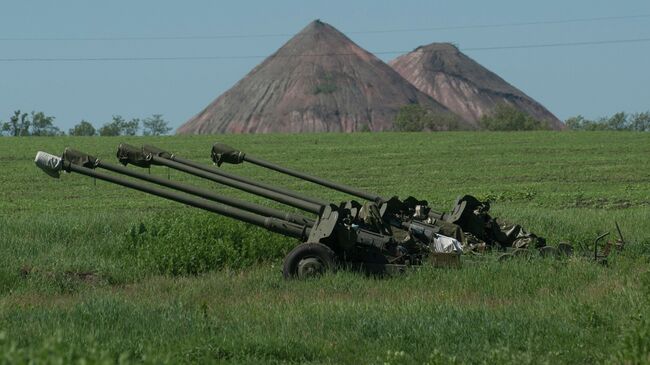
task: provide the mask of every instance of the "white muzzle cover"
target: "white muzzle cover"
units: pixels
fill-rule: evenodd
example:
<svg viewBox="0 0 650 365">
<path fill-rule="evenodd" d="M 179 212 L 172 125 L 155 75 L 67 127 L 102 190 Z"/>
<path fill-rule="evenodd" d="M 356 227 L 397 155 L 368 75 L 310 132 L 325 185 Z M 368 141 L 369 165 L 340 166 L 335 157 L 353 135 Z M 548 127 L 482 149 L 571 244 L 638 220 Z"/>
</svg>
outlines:
<svg viewBox="0 0 650 365">
<path fill-rule="evenodd" d="M 59 157 L 45 152 L 39 151 L 37 153 L 34 161 L 37 167 L 38 167 L 50 176 L 56 178 L 60 178 L 60 172 L 62 168 L 62 159 Z"/>
</svg>

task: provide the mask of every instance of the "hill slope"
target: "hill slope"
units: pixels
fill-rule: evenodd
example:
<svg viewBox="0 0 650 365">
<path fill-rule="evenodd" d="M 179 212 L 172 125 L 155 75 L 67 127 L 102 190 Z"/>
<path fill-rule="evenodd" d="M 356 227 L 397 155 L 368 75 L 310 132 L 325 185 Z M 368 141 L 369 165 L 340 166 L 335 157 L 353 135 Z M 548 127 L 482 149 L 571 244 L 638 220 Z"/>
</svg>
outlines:
<svg viewBox="0 0 650 365">
<path fill-rule="evenodd" d="M 302 132 L 351 132 L 367 129 L 375 131 L 390 130 L 399 108 L 410 103 L 418 103 L 435 113 L 450 114 L 448 110 L 413 86 L 385 63 L 353 42 L 343 34 L 328 24 L 317 20 L 311 23 L 273 54 L 256 67 L 233 87 L 215 100 L 202 111 L 180 127 L 176 133 L 184 134 L 233 133 Z"/>
<path fill-rule="evenodd" d="M 498 104 L 507 104 L 527 113 L 537 119 L 547 121 L 552 128 L 558 130 L 566 128 L 562 122 L 543 106 L 501 78 L 461 52 L 454 45 L 447 43 L 433 43 L 426 46 L 422 46 L 409 53 L 389 62 L 394 69 L 421 91 L 432 97 L 452 111 L 476 126 L 480 117 L 491 112 Z"/>
</svg>

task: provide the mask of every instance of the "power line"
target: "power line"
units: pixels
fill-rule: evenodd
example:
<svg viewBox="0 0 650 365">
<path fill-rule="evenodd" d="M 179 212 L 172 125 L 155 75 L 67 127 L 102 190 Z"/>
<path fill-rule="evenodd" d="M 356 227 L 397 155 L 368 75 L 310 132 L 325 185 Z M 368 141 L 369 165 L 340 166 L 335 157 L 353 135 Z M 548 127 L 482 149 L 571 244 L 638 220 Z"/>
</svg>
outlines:
<svg viewBox="0 0 650 365">
<path fill-rule="evenodd" d="M 511 49 L 540 48 L 564 47 L 579 46 L 596 45 L 615 44 L 638 43 L 649 42 L 650 38 L 637 38 L 635 39 L 604 40 L 596 41 L 566 42 L 567 43 L 548 43 L 544 44 L 522 45 L 500 46 L 465 48 L 461 50 L 468 51 L 500 50 Z"/>
<path fill-rule="evenodd" d="M 456 25 L 436 27 L 411 28 L 376 30 L 366 30 L 345 32 L 348 34 L 374 34 L 393 33 L 416 32 L 470 29 L 483 29 L 496 28 L 517 27 L 535 25 L 544 25 L 578 23 L 615 20 L 624 20 L 650 18 L 650 14 L 638 14 L 636 15 L 629 15 L 615 16 L 553 20 L 485 24 L 465 25 Z M 279 37 L 285 37 L 294 36 L 294 33 L 271 33 L 269 34 L 234 34 L 200 35 L 162 36 L 133 36 L 79 37 L 0 37 L 0 41 L 129 41 L 158 40 L 203 40 L 226 39 L 266 38 Z"/>
<path fill-rule="evenodd" d="M 0 58 L 0 62 L 95 62 L 128 61 L 175 61 L 198 60 L 231 60 L 254 59 L 261 59 L 269 57 L 274 57 L 279 58 L 284 57 L 288 58 L 299 57 L 315 57 L 344 56 L 355 55 L 355 53 L 346 52 L 344 53 L 326 53 L 304 54 L 265 55 L 217 56 L 180 56 L 158 57 L 64 57 L 60 58 L 38 57 L 30 57 Z M 461 51 L 480 51 L 497 50 L 520 49 L 564 47 L 596 45 L 618 44 L 639 43 L 650 42 L 650 38 L 637 38 L 633 39 L 605 40 L 558 43 L 528 44 L 482 47 L 476 47 L 460 48 Z M 377 55 L 404 54 L 411 51 L 401 50 L 397 51 L 379 51 L 370 53 Z"/>
<path fill-rule="evenodd" d="M 588 22 L 612 20 L 637 19 L 650 17 L 650 14 L 641 14 L 637 15 L 631 15 L 587 18 L 579 18 L 559 20 L 544 20 L 540 21 L 518 22 L 495 24 L 460 25 L 452 26 L 421 28 L 391 29 L 393 30 L 374 30 L 354 32 L 348 32 L 348 34 L 386 33 L 401 32 L 433 31 L 444 30 L 475 29 L 514 27 L 533 25 L 539 25 L 562 24 Z"/>
</svg>

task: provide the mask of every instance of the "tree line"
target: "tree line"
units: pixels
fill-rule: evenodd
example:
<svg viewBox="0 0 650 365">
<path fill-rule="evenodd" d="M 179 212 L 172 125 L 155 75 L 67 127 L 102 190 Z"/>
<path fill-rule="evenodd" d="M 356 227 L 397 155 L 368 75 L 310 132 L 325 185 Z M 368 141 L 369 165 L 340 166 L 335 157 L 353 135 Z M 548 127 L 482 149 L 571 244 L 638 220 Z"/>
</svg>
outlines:
<svg viewBox="0 0 650 365">
<path fill-rule="evenodd" d="M 119 115 L 113 115 L 111 121 L 105 123 L 98 128 L 88 121 L 83 120 L 67 131 L 67 135 L 74 136 L 132 136 L 140 134 L 146 136 L 167 135 L 172 129 L 161 114 L 154 114 L 151 116 L 143 119 L 135 118 L 128 120 Z M 0 134 L 4 136 L 59 136 L 66 135 L 66 132 L 58 127 L 54 124 L 55 117 L 46 115 L 44 112 L 35 112 L 27 113 L 16 110 L 7 122 L 0 122 Z"/>
<path fill-rule="evenodd" d="M 630 113 L 620 112 L 608 117 L 602 117 L 595 120 L 590 120 L 585 118 L 581 115 L 569 118 L 565 122 L 566 126 L 571 130 L 584 131 L 603 131 L 607 130 L 616 131 L 627 131 L 650 132 L 650 111 L 638 113 L 628 114 Z"/>
<path fill-rule="evenodd" d="M 613 115 L 592 120 L 587 119 L 580 115 L 566 119 L 565 124 L 569 130 L 582 131 L 627 131 L 650 132 L 650 111 L 638 113 L 630 113 L 620 112 Z M 552 129 L 547 121 L 539 120 L 524 112 L 510 105 L 501 104 L 496 106 L 492 112 L 481 117 L 478 122 L 480 129 L 491 131 L 518 131 L 547 130 Z M 435 114 L 418 104 L 411 104 L 400 108 L 393 125 L 395 130 L 401 131 L 458 130 L 459 123 L 452 118 Z"/>
</svg>

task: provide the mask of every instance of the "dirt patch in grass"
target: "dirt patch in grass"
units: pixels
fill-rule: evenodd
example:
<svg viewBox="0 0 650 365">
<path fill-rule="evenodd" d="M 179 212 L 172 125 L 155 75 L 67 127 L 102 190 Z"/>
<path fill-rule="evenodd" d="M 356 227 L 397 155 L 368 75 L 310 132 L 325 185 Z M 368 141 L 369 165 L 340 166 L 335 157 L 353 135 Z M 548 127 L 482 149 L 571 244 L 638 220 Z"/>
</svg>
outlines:
<svg viewBox="0 0 650 365">
<path fill-rule="evenodd" d="M 625 199 L 596 198 L 587 198 L 582 196 L 578 196 L 574 201 L 568 204 L 567 208 L 582 208 L 605 209 L 615 210 L 622 209 L 627 209 L 636 206 L 643 206 L 645 203 L 635 203 L 629 200 Z"/>
</svg>

